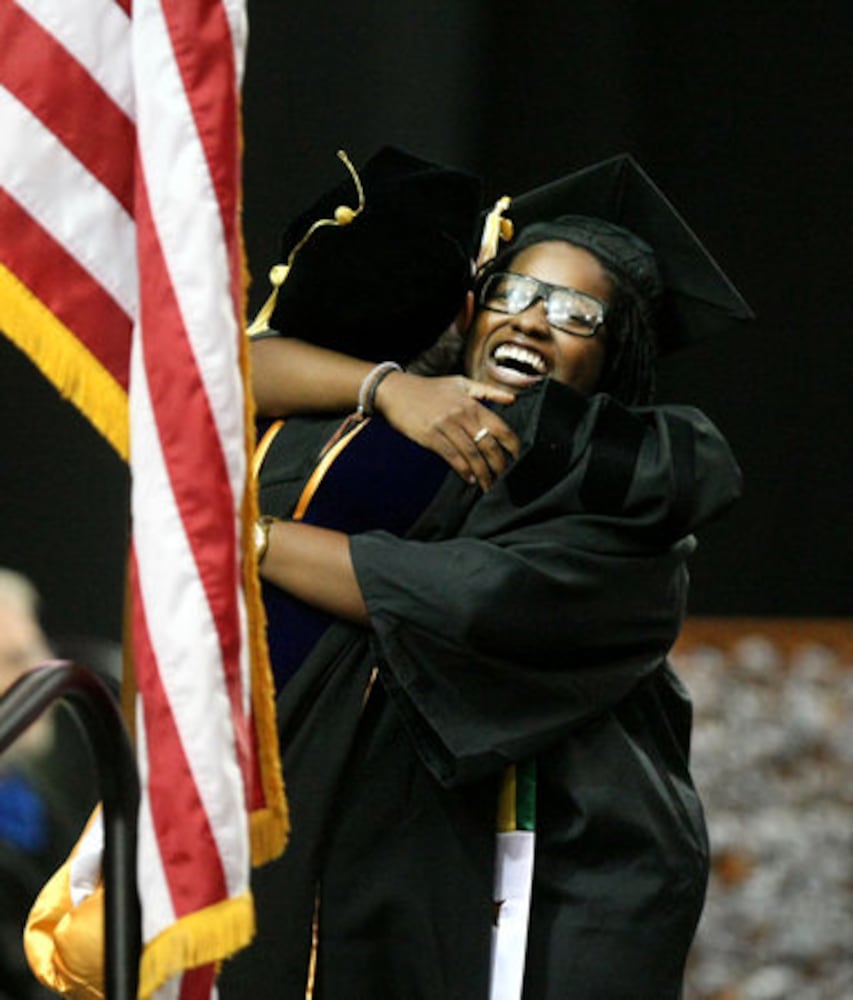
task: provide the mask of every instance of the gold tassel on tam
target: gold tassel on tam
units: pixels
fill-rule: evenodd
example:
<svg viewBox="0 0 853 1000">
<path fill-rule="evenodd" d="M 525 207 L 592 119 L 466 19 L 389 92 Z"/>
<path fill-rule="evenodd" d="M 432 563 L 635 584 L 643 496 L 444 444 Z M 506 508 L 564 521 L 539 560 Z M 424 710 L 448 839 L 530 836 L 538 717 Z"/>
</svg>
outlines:
<svg viewBox="0 0 853 1000">
<path fill-rule="evenodd" d="M 270 295 L 247 330 L 247 334 L 251 337 L 269 330 L 269 320 L 275 308 L 279 289 L 286 279 L 296 255 L 317 229 L 329 226 L 345 226 L 351 224 L 364 209 L 365 199 L 362 183 L 354 166 L 344 150 L 338 150 L 337 155 L 347 168 L 353 179 L 358 197 L 358 206 L 354 208 L 344 204 L 340 205 L 335 209 L 333 217 L 317 219 L 292 249 L 286 262 L 274 265 L 269 274 L 269 279 L 273 287 Z"/>
</svg>

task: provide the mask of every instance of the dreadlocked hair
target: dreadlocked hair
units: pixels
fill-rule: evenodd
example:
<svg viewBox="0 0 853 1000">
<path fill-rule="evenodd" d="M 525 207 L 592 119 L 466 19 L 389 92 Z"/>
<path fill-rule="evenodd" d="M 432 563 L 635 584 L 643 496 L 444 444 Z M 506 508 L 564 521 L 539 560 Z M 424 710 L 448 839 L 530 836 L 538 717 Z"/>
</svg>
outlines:
<svg viewBox="0 0 853 1000">
<path fill-rule="evenodd" d="M 656 387 L 655 364 L 657 356 L 657 336 L 653 305 L 647 298 L 639 294 L 629 281 L 602 261 L 602 265 L 612 283 L 613 293 L 606 314 L 607 348 L 604 367 L 597 391 L 606 393 L 627 405 L 646 405 L 653 401 Z"/>
</svg>

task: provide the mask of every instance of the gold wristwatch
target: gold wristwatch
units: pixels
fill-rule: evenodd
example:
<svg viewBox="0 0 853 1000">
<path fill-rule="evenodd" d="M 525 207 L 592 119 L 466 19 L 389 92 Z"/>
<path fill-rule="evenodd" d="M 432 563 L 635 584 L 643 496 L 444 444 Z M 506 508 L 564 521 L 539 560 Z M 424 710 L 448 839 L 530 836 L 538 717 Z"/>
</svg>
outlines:
<svg viewBox="0 0 853 1000">
<path fill-rule="evenodd" d="M 266 554 L 269 543 L 269 535 L 272 524 L 280 519 L 267 515 L 263 515 L 255 521 L 253 537 L 255 549 L 256 564 L 260 566 Z"/>
</svg>

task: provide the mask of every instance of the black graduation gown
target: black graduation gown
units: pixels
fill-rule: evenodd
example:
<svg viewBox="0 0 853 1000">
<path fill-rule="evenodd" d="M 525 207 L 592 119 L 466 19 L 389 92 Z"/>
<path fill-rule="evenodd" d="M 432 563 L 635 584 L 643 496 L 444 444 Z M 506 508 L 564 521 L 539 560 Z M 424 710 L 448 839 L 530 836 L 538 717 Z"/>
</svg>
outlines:
<svg viewBox="0 0 853 1000">
<path fill-rule="evenodd" d="M 328 628 L 279 698 L 283 762 L 294 831 L 283 859 L 257 872 L 258 942 L 225 968 L 222 997 L 303 997 L 315 901 L 319 928 L 315 996 L 326 1000 L 486 998 L 488 989 L 496 792 L 505 764 L 535 757 L 537 764 L 537 842 L 524 997 L 535 1000 L 662 1000 L 679 997 L 684 961 L 703 903 L 709 855 L 701 809 L 688 773 L 690 705 L 665 659 L 684 615 L 692 531 L 731 504 L 739 490 L 739 471 L 722 437 L 702 414 L 682 406 L 628 410 L 603 395 L 587 400 L 550 381 L 521 397 L 505 414 L 522 438 L 522 456 L 486 496 L 448 474 L 407 538 L 375 530 L 352 537 L 352 558 L 371 618 L 371 632 L 337 624 Z"/>
</svg>

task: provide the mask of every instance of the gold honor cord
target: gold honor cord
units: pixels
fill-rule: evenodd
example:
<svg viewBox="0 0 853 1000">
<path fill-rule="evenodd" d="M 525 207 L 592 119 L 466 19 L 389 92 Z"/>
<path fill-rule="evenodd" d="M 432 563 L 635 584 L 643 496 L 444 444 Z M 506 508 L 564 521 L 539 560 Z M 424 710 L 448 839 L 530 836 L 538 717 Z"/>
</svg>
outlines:
<svg viewBox="0 0 853 1000">
<path fill-rule="evenodd" d="M 497 828 L 498 832 L 503 833 L 519 830 L 531 831 L 535 830 L 536 795 L 536 761 L 532 759 L 513 765 L 508 765 L 504 772 L 498 801 Z"/>
<path fill-rule="evenodd" d="M 275 308 L 279 290 L 286 279 L 296 255 L 318 229 L 329 226 L 341 227 L 351 224 L 365 207 L 365 197 L 363 187 L 358 173 L 344 150 L 337 150 L 337 156 L 344 164 L 352 177 L 358 197 L 358 207 L 354 208 L 344 204 L 340 205 L 335 209 L 333 217 L 317 219 L 292 249 L 286 262 L 274 265 L 270 270 L 269 279 L 274 289 L 247 330 L 248 336 L 252 337 L 269 330 L 269 321 Z"/>
</svg>

